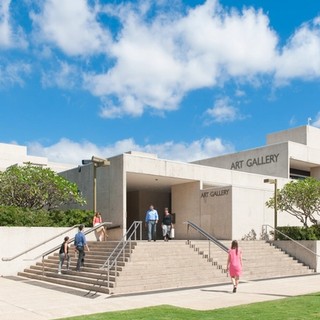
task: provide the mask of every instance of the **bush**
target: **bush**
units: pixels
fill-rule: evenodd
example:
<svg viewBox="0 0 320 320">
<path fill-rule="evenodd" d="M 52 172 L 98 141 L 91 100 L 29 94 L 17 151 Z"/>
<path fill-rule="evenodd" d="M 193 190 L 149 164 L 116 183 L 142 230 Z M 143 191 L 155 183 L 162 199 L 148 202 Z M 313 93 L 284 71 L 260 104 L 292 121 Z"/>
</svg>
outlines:
<svg viewBox="0 0 320 320">
<path fill-rule="evenodd" d="M 283 227 L 278 227 L 277 229 L 294 240 L 320 240 L 320 228 L 318 225 L 314 225 L 310 227 L 289 227 L 291 226 Z M 288 240 L 287 238 L 282 235 L 282 234 L 278 233 L 277 236 L 278 240 Z"/>
<path fill-rule="evenodd" d="M 7 206 L 0 206 L 0 226 L 16 226 L 39 227 L 70 227 L 77 224 L 83 224 L 86 226 L 91 226 L 92 224 L 93 213 L 92 210 L 83 210 L 75 209 L 63 211 L 61 210 L 53 210 L 49 211 L 45 210 L 33 210 L 26 208 L 15 207 Z"/>
</svg>

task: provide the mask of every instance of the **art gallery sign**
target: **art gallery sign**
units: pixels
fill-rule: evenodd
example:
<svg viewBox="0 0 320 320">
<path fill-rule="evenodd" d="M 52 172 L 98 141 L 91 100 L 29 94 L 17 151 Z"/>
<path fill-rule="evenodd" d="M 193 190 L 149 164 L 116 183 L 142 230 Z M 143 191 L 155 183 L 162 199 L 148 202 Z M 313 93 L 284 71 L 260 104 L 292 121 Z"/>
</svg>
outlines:
<svg viewBox="0 0 320 320">
<path fill-rule="evenodd" d="M 226 196 L 229 194 L 230 189 L 218 189 L 220 190 L 203 191 L 201 193 L 200 197 L 201 199 L 206 198 L 210 198 Z"/>
<path fill-rule="evenodd" d="M 276 163 L 278 162 L 279 154 L 279 153 L 275 154 L 271 154 L 258 157 L 255 157 L 232 162 L 230 169 L 233 170 L 240 170 L 244 168 L 245 167 L 250 168 L 255 166 L 259 166 Z"/>
</svg>

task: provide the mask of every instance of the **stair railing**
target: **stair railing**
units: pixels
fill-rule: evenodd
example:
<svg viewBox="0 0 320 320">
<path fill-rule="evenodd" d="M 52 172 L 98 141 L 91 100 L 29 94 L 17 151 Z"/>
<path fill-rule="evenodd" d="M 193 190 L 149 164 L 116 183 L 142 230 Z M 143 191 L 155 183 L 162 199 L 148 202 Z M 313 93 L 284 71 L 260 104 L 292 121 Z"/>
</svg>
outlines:
<svg viewBox="0 0 320 320">
<path fill-rule="evenodd" d="M 44 275 L 44 261 L 45 257 L 59 249 L 61 246 L 61 244 L 58 245 L 49 250 L 34 258 L 33 260 L 35 260 L 41 257 L 42 257 L 42 275 Z M 91 228 L 90 229 L 83 232 L 84 234 L 85 235 L 86 235 L 93 232 L 102 226 L 112 225 L 112 222 L 103 222 L 96 226 Z M 75 237 L 71 237 L 73 238 L 69 238 L 68 243 L 72 243 L 74 241 Z M 67 233 L 66 232 L 62 233 L 63 234 Z M 77 225 L 78 227 L 81 225 Z"/>
<path fill-rule="evenodd" d="M 3 256 L 2 261 L 11 261 L 33 250 L 38 248 L 47 243 L 57 238 L 74 229 L 79 227 L 81 225 L 77 224 L 79 225 L 75 225 L 64 231 L 42 242 L 24 251 L 19 253 L 14 256 L 10 257 L 4 257 Z M 33 259 L 31 260 L 34 260 L 42 256 L 40 254 L 40 256 Z"/>
<path fill-rule="evenodd" d="M 129 251 L 131 256 L 132 248 L 132 241 L 137 241 L 138 229 L 139 231 L 139 239 L 142 240 L 142 221 L 134 221 L 125 234 L 111 253 L 105 263 L 99 268 L 106 271 L 106 276 L 107 286 L 110 287 L 110 272 L 114 267 L 115 276 L 116 278 L 118 267 L 118 262 L 124 262 L 126 258 L 126 248 L 129 243 Z M 103 284 L 98 281 L 96 285 Z M 106 280 L 101 278 L 100 280 L 104 281 Z M 114 281 L 114 286 L 116 283 Z M 88 294 L 92 291 L 92 289 Z M 130 255 L 129 258 L 130 260 Z"/>
<path fill-rule="evenodd" d="M 209 244 L 208 257 L 208 261 L 211 261 L 211 243 L 212 243 L 217 246 L 221 249 L 226 252 L 228 252 L 229 248 L 227 247 L 217 239 L 208 233 L 203 229 L 194 223 L 190 221 L 187 221 L 183 223 L 187 225 L 187 243 L 190 244 L 189 229 L 192 228 L 208 240 Z"/>
<path fill-rule="evenodd" d="M 302 248 L 312 254 L 317 257 L 320 257 L 320 255 L 319 255 L 310 249 L 303 245 L 297 241 L 293 239 L 284 233 L 277 229 L 276 229 L 270 225 L 266 224 L 262 225 L 263 230 L 262 233 L 267 235 L 268 233 L 268 228 L 272 229 L 272 230 L 278 234 L 280 234 L 286 238 L 287 239 L 294 243 L 298 246 Z M 268 239 L 267 242 L 271 243 L 270 239 L 269 241 Z"/>
</svg>

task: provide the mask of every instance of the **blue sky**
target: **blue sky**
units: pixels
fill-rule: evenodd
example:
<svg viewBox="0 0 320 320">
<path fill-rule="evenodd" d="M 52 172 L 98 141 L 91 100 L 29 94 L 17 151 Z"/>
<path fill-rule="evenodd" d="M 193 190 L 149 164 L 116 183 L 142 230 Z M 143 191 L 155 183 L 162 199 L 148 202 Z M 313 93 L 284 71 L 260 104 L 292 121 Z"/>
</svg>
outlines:
<svg viewBox="0 0 320 320">
<path fill-rule="evenodd" d="M 320 5 L 318 0 L 300 1 L 252 0 L 190 1 L 168 0 L 149 1 L 57 0 L 0 0 L 0 142 L 27 145 L 29 155 L 46 156 L 51 161 L 79 164 L 81 160 L 93 156 L 109 157 L 131 150 L 155 153 L 161 158 L 190 161 L 257 147 L 265 144 L 265 134 L 307 124 L 320 127 Z"/>
</svg>

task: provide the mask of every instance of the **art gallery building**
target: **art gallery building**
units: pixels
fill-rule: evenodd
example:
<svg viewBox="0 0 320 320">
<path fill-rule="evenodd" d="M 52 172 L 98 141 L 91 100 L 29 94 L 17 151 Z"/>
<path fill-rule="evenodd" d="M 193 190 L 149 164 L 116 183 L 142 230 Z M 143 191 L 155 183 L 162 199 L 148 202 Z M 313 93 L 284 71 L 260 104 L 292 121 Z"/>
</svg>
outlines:
<svg viewBox="0 0 320 320">
<path fill-rule="evenodd" d="M 276 179 L 279 188 L 292 179 L 310 176 L 320 179 L 320 129 L 308 125 L 270 134 L 267 137 L 265 146 L 232 154 L 205 159 L 189 163 L 160 159 L 157 155 L 132 151 L 109 158 L 110 165 L 97 167 L 90 163 L 62 172 L 65 177 L 77 183 L 80 190 L 87 200 L 87 208 L 92 209 L 95 193 L 97 210 L 101 212 L 104 220 L 120 226 L 121 234 L 125 232 L 132 222 L 144 220 L 146 211 L 151 203 L 155 206 L 161 217 L 166 206 L 175 216 L 176 238 L 185 239 L 187 235 L 186 221 L 192 221 L 219 239 L 241 239 L 253 229 L 259 238 L 264 224 L 274 225 L 274 209 L 267 208 L 265 202 L 274 195 L 274 185 L 265 183 L 265 179 Z M 299 225 L 299 220 L 286 213 L 279 212 L 277 225 Z M 92 181 L 96 181 L 95 188 Z"/>
</svg>

